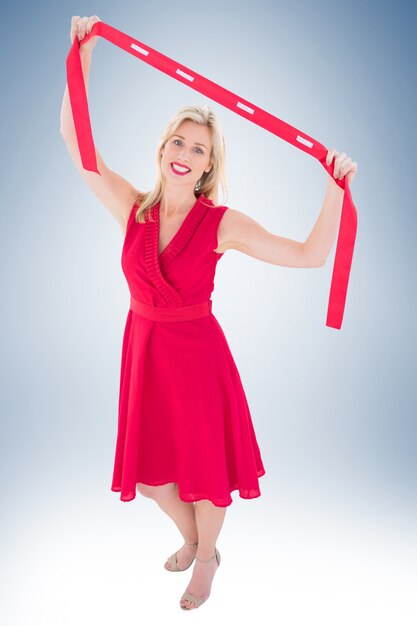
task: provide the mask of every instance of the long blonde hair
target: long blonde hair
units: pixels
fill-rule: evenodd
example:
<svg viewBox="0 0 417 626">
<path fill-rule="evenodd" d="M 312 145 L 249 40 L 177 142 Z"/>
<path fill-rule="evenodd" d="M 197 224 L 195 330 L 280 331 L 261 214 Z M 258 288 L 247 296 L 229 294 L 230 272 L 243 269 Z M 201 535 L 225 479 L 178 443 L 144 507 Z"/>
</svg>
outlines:
<svg viewBox="0 0 417 626">
<path fill-rule="evenodd" d="M 218 201 L 218 186 L 220 181 L 222 187 L 223 203 L 227 201 L 226 160 L 226 151 L 224 137 L 219 123 L 214 113 L 207 104 L 202 107 L 196 105 L 182 107 L 170 120 L 159 142 L 156 153 L 157 177 L 154 189 L 144 193 L 139 194 L 136 201 L 139 207 L 134 218 L 138 222 L 145 223 L 145 212 L 161 200 L 164 187 L 164 181 L 161 168 L 161 151 L 171 136 L 175 134 L 182 122 L 189 120 L 208 127 L 210 133 L 212 144 L 210 159 L 212 166 L 209 172 L 204 172 L 194 188 L 196 198 L 203 194 L 217 205 Z"/>
</svg>

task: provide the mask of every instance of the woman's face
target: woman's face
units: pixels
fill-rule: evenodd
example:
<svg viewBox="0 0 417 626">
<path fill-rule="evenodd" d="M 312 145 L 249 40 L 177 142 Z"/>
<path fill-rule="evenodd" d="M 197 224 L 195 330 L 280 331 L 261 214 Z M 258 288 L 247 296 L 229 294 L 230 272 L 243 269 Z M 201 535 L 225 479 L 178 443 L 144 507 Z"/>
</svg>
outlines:
<svg viewBox="0 0 417 626">
<path fill-rule="evenodd" d="M 210 132 L 207 126 L 198 124 L 190 120 L 186 120 L 180 125 L 172 136 L 167 141 L 161 152 L 162 155 L 161 164 L 162 173 L 165 179 L 165 184 L 182 185 L 180 186 L 189 187 L 193 190 L 204 172 L 208 172 L 211 168 L 210 155 L 212 146 L 211 141 Z M 188 169 L 186 173 L 181 172 L 177 173 L 174 169 L 173 163 Z"/>
</svg>

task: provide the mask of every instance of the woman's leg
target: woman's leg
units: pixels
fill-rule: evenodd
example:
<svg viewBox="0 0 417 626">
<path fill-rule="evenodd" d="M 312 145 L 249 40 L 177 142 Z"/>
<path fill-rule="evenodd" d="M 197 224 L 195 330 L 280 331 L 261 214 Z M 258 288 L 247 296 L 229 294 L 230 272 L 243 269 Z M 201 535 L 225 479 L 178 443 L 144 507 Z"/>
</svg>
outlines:
<svg viewBox="0 0 417 626">
<path fill-rule="evenodd" d="M 225 518 L 227 507 L 218 507 L 208 500 L 203 500 L 195 502 L 196 514 L 196 521 L 198 532 L 199 542 L 197 552 L 197 557 L 204 560 L 210 559 L 215 553 L 216 542 L 220 533 Z M 214 574 L 218 566 L 216 558 L 204 563 L 196 560 L 194 565 L 193 574 L 186 591 L 198 597 L 206 599 L 209 597 Z M 193 602 L 186 600 L 181 600 L 181 605 L 186 606 L 191 609 L 196 607 Z"/>
<path fill-rule="evenodd" d="M 175 523 L 186 543 L 198 543 L 198 531 L 196 523 L 195 510 L 195 506 L 193 502 L 184 502 L 179 498 L 177 482 L 159 486 L 149 486 L 141 483 L 137 483 L 137 488 L 140 493 L 146 497 L 154 499 L 158 505 Z M 194 558 L 196 553 L 196 548 L 190 545 L 185 545 L 177 552 L 177 560 L 179 569 L 184 569 L 188 567 Z M 166 566 L 170 568 L 170 564 L 167 560 Z"/>
</svg>

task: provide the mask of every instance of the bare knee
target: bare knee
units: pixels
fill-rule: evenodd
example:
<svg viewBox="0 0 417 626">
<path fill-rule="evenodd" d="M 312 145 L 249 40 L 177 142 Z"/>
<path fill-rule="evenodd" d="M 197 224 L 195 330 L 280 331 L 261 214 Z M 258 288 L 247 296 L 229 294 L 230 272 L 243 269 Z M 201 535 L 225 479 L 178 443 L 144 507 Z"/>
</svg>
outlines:
<svg viewBox="0 0 417 626">
<path fill-rule="evenodd" d="M 174 491 L 176 483 L 169 483 L 157 486 L 153 486 L 138 482 L 136 485 L 137 487 L 137 491 L 146 497 L 154 499 L 161 498 L 171 495 Z"/>
</svg>

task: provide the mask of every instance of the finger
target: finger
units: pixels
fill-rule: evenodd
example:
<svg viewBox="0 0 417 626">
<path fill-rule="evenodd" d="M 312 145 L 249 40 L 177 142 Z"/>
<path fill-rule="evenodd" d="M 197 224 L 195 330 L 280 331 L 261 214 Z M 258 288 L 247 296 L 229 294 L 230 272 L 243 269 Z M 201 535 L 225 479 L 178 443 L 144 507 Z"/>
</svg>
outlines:
<svg viewBox="0 0 417 626">
<path fill-rule="evenodd" d="M 85 16 L 79 20 L 78 23 L 78 31 L 79 39 L 83 39 L 85 35 L 87 23 L 89 18 Z"/>
<path fill-rule="evenodd" d="M 326 158 L 326 165 L 330 165 L 333 159 L 334 153 L 334 149 L 332 148 L 331 147 L 328 151 Z"/>
<path fill-rule="evenodd" d="M 345 175 L 347 175 L 351 173 L 355 175 L 356 175 L 357 171 L 357 163 L 353 161 L 349 169 L 346 173 Z"/>
<path fill-rule="evenodd" d="M 340 163 L 345 157 L 346 159 L 347 154 L 343 152 L 341 153 L 339 153 L 337 158 L 336 160 Z"/>
<path fill-rule="evenodd" d="M 350 169 L 351 165 L 351 160 L 349 157 L 346 159 L 340 164 L 336 174 L 335 175 L 339 178 L 343 177 Z"/>
<path fill-rule="evenodd" d="M 337 157 L 340 153 L 336 150 L 334 148 L 330 148 L 332 149 L 329 149 L 326 159 L 326 164 L 329 165 L 330 165 L 332 161 L 335 156 Z"/>
<path fill-rule="evenodd" d="M 85 33 L 86 25 L 85 18 L 82 18 L 78 23 L 78 29 L 79 33 Z"/>
<path fill-rule="evenodd" d="M 86 29 L 87 34 L 89 34 L 91 31 L 93 27 L 96 22 L 101 21 L 99 17 L 95 15 L 93 17 L 92 15 L 88 21 Z"/>
<path fill-rule="evenodd" d="M 77 23 L 80 18 L 80 16 L 72 16 L 71 21 L 70 34 L 70 38 L 71 44 L 73 43 L 74 39 L 77 35 Z"/>
<path fill-rule="evenodd" d="M 340 167 L 340 164 L 345 160 L 347 156 L 346 153 L 342 152 L 343 153 L 339 153 L 339 154 L 335 160 L 335 165 L 336 167 Z"/>
<path fill-rule="evenodd" d="M 341 169 L 347 157 L 346 153 L 342 152 L 344 153 L 339 153 L 339 154 L 335 161 L 334 170 L 334 177 L 339 177 Z"/>
<path fill-rule="evenodd" d="M 342 178 L 351 171 L 356 171 L 357 169 L 357 164 L 356 164 L 349 158 L 345 160 L 340 169 L 339 176 L 339 178 Z"/>
</svg>

